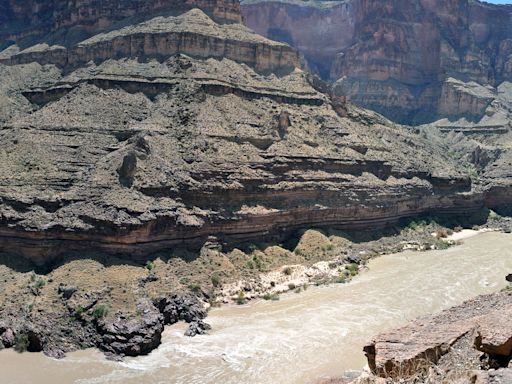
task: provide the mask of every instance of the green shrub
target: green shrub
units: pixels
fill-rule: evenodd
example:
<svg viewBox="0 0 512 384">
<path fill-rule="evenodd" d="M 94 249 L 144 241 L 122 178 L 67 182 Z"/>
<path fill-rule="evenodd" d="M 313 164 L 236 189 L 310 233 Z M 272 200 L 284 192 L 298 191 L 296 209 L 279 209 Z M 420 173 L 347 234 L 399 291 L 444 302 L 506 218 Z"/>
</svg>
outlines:
<svg viewBox="0 0 512 384">
<path fill-rule="evenodd" d="M 46 285 L 46 281 L 43 278 L 39 277 L 38 277 L 35 282 L 34 285 L 35 288 L 39 289 L 45 286 Z"/>
<path fill-rule="evenodd" d="M 102 304 L 96 306 L 93 311 L 92 314 L 95 319 L 100 319 L 106 317 L 108 313 L 108 308 L 106 305 L 102 305 Z"/>
<path fill-rule="evenodd" d="M 288 286 L 289 290 L 294 290 L 296 287 L 297 286 L 293 283 L 289 283 Z"/>
<path fill-rule="evenodd" d="M 341 274 L 336 280 L 335 282 L 339 284 L 343 284 L 347 282 L 347 277 L 343 274 Z"/>
<path fill-rule="evenodd" d="M 282 272 L 284 275 L 289 276 L 293 273 L 291 272 L 293 272 L 291 267 L 285 267 Z"/>
<path fill-rule="evenodd" d="M 461 232 L 463 229 L 463 227 L 459 226 L 457 226 L 453 228 L 454 232 Z"/>
<path fill-rule="evenodd" d="M 473 230 L 478 231 L 480 230 L 480 226 L 476 225 L 475 224 L 472 228 Z"/>
<path fill-rule="evenodd" d="M 216 287 L 220 286 L 221 282 L 220 280 L 220 276 L 216 274 L 213 274 L 211 277 L 211 281 L 213 286 Z"/>
<path fill-rule="evenodd" d="M 27 351 L 29 346 L 29 339 L 27 334 L 23 333 L 17 333 L 15 337 L 14 344 L 14 348 L 18 353 L 22 353 Z"/>
<path fill-rule="evenodd" d="M 236 301 L 237 305 L 242 305 L 246 304 L 247 299 L 246 301 L 245 294 L 241 291 L 240 291 L 235 301 Z"/>
<path fill-rule="evenodd" d="M 331 251 L 335 248 L 333 244 L 331 243 L 328 244 L 323 246 L 322 249 L 325 251 Z"/>
<path fill-rule="evenodd" d="M 146 268 L 147 269 L 150 271 L 153 270 L 155 266 L 154 262 L 149 260 L 149 262 L 148 260 L 145 266 Z"/>
<path fill-rule="evenodd" d="M 359 270 L 359 265 L 355 263 L 351 263 L 351 264 L 345 266 L 345 268 L 349 273 L 352 276 L 354 276 L 358 274 Z"/>
<path fill-rule="evenodd" d="M 192 283 L 188 285 L 189 290 L 191 290 L 191 291 L 196 293 L 200 291 L 201 290 L 201 286 L 199 284 L 195 283 Z"/>
<path fill-rule="evenodd" d="M 418 222 L 417 224 L 414 220 L 410 222 L 407 226 L 408 229 L 415 231 L 418 229 Z"/>
<path fill-rule="evenodd" d="M 276 293 L 267 293 L 261 298 L 268 301 L 268 300 L 277 301 L 279 300 L 279 295 Z"/>
<path fill-rule="evenodd" d="M 447 249 L 452 245 L 448 242 L 443 240 L 437 240 L 434 245 L 436 250 L 443 250 Z"/>
<path fill-rule="evenodd" d="M 252 253 L 256 251 L 257 249 L 258 251 L 258 247 L 254 244 L 250 244 L 249 243 L 248 248 L 249 253 Z"/>
</svg>

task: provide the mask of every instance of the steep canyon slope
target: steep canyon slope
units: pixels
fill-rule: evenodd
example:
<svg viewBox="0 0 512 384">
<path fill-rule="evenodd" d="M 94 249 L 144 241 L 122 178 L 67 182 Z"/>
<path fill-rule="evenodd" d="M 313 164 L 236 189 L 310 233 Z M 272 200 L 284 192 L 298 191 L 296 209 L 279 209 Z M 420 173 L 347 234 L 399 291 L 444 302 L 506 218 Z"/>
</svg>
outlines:
<svg viewBox="0 0 512 384">
<path fill-rule="evenodd" d="M 452 157 L 443 145 L 431 141 L 425 132 L 410 130 L 350 104 L 300 69 L 300 54 L 287 45 L 259 36 L 240 23 L 239 3 L 230 1 L 180 2 L 146 1 L 111 1 L 98 7 L 95 1 L 69 2 L 58 0 L 47 3 L 0 1 L 4 27 L 1 31 L 0 73 L 3 80 L 0 86 L 0 244 L 4 252 L 23 255 L 42 265 L 75 250 L 99 250 L 142 259 L 152 252 L 182 244 L 202 246 L 210 236 L 232 243 L 259 238 L 281 238 L 292 230 L 312 226 L 334 226 L 350 230 L 380 228 L 403 218 L 423 214 L 472 215 L 489 208 L 499 208 L 511 202 L 508 178 L 496 193 L 495 184 L 475 183 L 474 163 Z"/>
<path fill-rule="evenodd" d="M 318 71 L 325 78 L 337 82 L 338 92 L 348 96 L 357 104 L 375 110 L 396 121 L 409 124 L 431 122 L 439 118 L 453 118 L 466 117 L 471 120 L 480 119 L 500 84 L 512 81 L 512 5 L 493 5 L 473 0 L 354 0 L 332 1 L 260 1 L 246 0 L 241 7 L 248 26 L 263 35 L 289 43 L 303 52 L 311 68 Z M 453 79 L 460 82 L 480 85 L 492 88 L 479 96 L 453 84 Z"/>
</svg>

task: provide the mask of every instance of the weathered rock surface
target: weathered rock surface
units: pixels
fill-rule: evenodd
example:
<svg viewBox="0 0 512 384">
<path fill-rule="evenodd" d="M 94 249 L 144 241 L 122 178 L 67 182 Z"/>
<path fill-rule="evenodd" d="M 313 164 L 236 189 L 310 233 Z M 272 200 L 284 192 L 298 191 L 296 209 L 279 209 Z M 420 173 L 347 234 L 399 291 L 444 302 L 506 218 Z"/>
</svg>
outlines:
<svg viewBox="0 0 512 384">
<path fill-rule="evenodd" d="M 474 82 L 482 87 L 496 87 L 503 82 L 512 80 L 512 7 L 508 5 L 493 5 L 477 1 L 385 0 L 350 0 L 339 2 L 243 1 L 242 10 L 249 26 L 262 34 L 291 44 L 303 52 L 313 68 L 337 83 L 337 91 L 362 106 L 375 110 L 397 121 L 409 123 L 427 122 L 442 118 L 481 116 L 491 98 L 472 95 L 455 87 L 452 79 L 466 83 Z M 316 61 L 325 62 L 321 68 Z"/>
<path fill-rule="evenodd" d="M 195 8 L 201 9 L 217 20 L 239 23 L 241 20 L 239 0 L 175 0 L 171 1 L 153 0 L 110 0 L 106 1 L 90 0 L 73 1 L 55 0 L 51 1 L 39 0 L 1 0 L 0 6 L 0 49 L 15 41 L 25 48 L 36 42 L 45 41 L 51 45 L 55 42 L 67 44 L 73 44 L 84 38 L 105 30 L 115 29 L 115 25 L 121 25 L 128 20 L 130 24 L 134 24 L 141 18 L 150 18 L 155 15 L 174 14 Z"/>
<path fill-rule="evenodd" d="M 7 64 L 24 64 L 36 61 L 40 64 L 53 64 L 62 68 L 75 68 L 86 64 L 91 61 L 100 62 L 110 59 L 133 58 L 144 59 L 153 58 L 161 60 L 176 54 L 184 54 L 201 58 L 225 58 L 249 64 L 259 71 L 289 71 L 300 64 L 299 55 L 287 45 L 269 40 L 257 35 L 240 24 L 217 24 L 198 8 L 177 16 L 160 16 L 135 24 L 93 36 L 67 48 L 61 45 L 38 44 L 13 54 L 0 61 Z"/>
<path fill-rule="evenodd" d="M 497 294 L 482 296 L 464 303 L 459 306 L 448 309 L 436 315 L 418 319 L 401 328 L 379 335 L 368 345 L 364 349 L 372 372 L 379 376 L 386 377 L 407 377 L 416 375 L 429 369 L 431 365 L 439 362 L 444 356 L 451 353 L 453 345 L 466 338 L 470 344 L 479 351 L 487 353 L 493 358 L 501 358 L 504 362 L 502 367 L 506 368 L 512 355 L 512 329 L 509 322 L 512 317 L 512 295 L 505 292 Z"/>
<path fill-rule="evenodd" d="M 211 236 L 230 243 L 266 238 L 280 238 L 297 229 L 312 226 L 334 226 L 350 230 L 382 228 L 405 217 L 428 214 L 472 216 L 485 213 L 485 207 L 499 206 L 510 194 L 506 181 L 495 199 L 471 179 L 458 160 L 451 157 L 445 148 L 376 114 L 358 108 L 331 93 L 327 87 L 298 69 L 298 53 L 286 45 L 262 38 L 238 23 L 220 23 L 199 9 L 176 8 L 173 15 L 154 16 L 141 20 L 123 19 L 124 26 L 117 25 L 77 43 L 57 38 L 49 43 L 46 36 L 24 51 L 6 50 L 0 69 L 3 79 L 0 91 L 1 152 L 0 156 L 0 244 L 4 252 L 24 255 L 42 266 L 73 250 L 99 250 L 141 259 L 158 250 L 184 244 L 200 247 Z M 26 43 L 21 34 L 14 43 Z"/>
</svg>

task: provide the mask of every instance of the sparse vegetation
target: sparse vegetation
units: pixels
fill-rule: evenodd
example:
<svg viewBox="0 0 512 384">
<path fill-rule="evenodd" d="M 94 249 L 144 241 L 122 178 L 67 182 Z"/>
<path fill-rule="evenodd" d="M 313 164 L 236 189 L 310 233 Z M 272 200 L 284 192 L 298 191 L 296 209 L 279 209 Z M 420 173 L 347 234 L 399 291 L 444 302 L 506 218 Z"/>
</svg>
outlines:
<svg viewBox="0 0 512 384">
<path fill-rule="evenodd" d="M 330 251 L 334 250 L 335 247 L 334 246 L 332 243 L 330 243 L 325 245 L 321 248 L 325 251 Z"/>
<path fill-rule="evenodd" d="M 359 270 L 359 265 L 354 263 L 352 263 L 350 264 L 345 266 L 345 269 L 349 272 L 351 276 L 354 276 L 358 274 Z"/>
<path fill-rule="evenodd" d="M 155 265 L 154 262 L 149 260 L 148 262 L 147 260 L 146 266 L 145 264 L 146 269 L 150 271 L 154 269 Z"/>
<path fill-rule="evenodd" d="M 195 293 L 197 293 L 201 291 L 201 286 L 198 284 L 196 283 L 192 283 L 188 285 L 189 290 L 190 290 Z"/>
<path fill-rule="evenodd" d="M 343 284 L 347 282 L 347 276 L 346 278 L 345 274 L 342 274 L 334 281 L 339 284 Z"/>
<path fill-rule="evenodd" d="M 235 301 L 237 304 L 238 305 L 242 305 L 246 304 L 247 300 L 246 301 L 245 294 L 241 291 L 240 291 Z"/>
<path fill-rule="evenodd" d="M 293 273 L 291 272 L 293 272 L 291 267 L 285 267 L 282 272 L 284 275 L 289 276 Z"/>
<path fill-rule="evenodd" d="M 107 316 L 108 312 L 108 308 L 106 305 L 100 304 L 95 307 L 92 313 L 92 316 L 96 319 L 101 319 Z"/>
<path fill-rule="evenodd" d="M 463 229 L 464 228 L 460 226 L 456 226 L 455 228 L 454 226 L 454 232 L 461 232 Z"/>
<path fill-rule="evenodd" d="M 213 286 L 215 287 L 219 287 L 221 284 L 220 276 L 217 274 L 213 274 L 211 277 L 211 281 Z"/>
<path fill-rule="evenodd" d="M 37 289 L 40 289 L 46 285 L 46 281 L 41 277 L 38 277 L 34 283 L 34 287 Z"/>
<path fill-rule="evenodd" d="M 434 247 L 435 249 L 440 250 L 444 250 L 449 248 L 449 247 L 453 244 L 449 242 L 441 239 L 440 239 L 436 241 L 435 240 Z"/>
<path fill-rule="evenodd" d="M 29 339 L 27 334 L 23 333 L 17 333 L 15 337 L 14 344 L 14 348 L 16 352 L 21 353 L 26 352 L 28 349 L 30 342 L 29 344 Z"/>
<path fill-rule="evenodd" d="M 294 290 L 296 287 L 297 286 L 293 283 L 289 283 L 288 286 L 289 290 Z"/>
<path fill-rule="evenodd" d="M 471 228 L 475 231 L 479 231 L 480 230 L 480 226 L 476 225 L 475 225 Z"/>
<path fill-rule="evenodd" d="M 266 293 L 263 297 L 264 300 L 278 301 L 279 299 L 279 295 L 276 293 Z"/>
</svg>

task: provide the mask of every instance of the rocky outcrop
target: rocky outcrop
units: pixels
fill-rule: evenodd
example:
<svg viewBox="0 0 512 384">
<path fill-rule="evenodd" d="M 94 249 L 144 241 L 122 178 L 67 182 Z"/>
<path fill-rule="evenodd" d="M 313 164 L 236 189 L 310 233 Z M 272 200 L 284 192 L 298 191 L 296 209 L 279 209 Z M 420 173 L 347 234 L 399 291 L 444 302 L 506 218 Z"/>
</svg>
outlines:
<svg viewBox="0 0 512 384">
<path fill-rule="evenodd" d="M 492 360 L 498 362 L 498 366 L 493 368 L 506 368 L 512 356 L 512 329 L 509 321 L 512 315 L 512 295 L 506 292 L 497 294 L 482 296 L 464 303 L 459 306 L 448 309 L 436 315 L 417 319 L 404 327 L 379 335 L 368 345 L 364 348 L 370 368 L 374 374 L 384 377 L 411 377 L 426 372 L 433 364 L 437 364 L 451 353 L 462 355 L 461 350 L 467 349 L 467 359 L 477 352 L 471 352 L 472 347 L 485 354 Z M 465 361 L 459 361 L 460 366 L 465 367 Z"/>
<path fill-rule="evenodd" d="M 238 0 L 173 0 L 169 1 L 161 0 L 112 0 L 106 1 L 90 0 L 74 1 L 55 0 L 51 1 L 37 0 L 24 1 L 12 0 L 1 0 L 0 6 L 0 48 L 14 42 L 25 47 L 32 45 L 36 42 L 44 41 L 52 45 L 57 41 L 66 45 L 75 43 L 99 32 L 113 29 L 124 21 L 130 20 L 130 24 L 159 15 L 180 12 L 196 8 L 201 9 L 217 20 L 237 23 L 241 22 L 240 7 Z"/>
<path fill-rule="evenodd" d="M 357 108 L 344 98 L 331 93 L 328 86 L 298 69 L 298 53 L 287 45 L 260 37 L 240 24 L 221 22 L 199 9 L 188 10 L 177 6 L 172 14 L 144 16 L 142 21 L 124 17 L 123 23 L 74 44 L 58 38 L 53 46 L 43 39 L 25 50 L 9 49 L 1 55 L 0 109 L 8 112 L 1 116 L 0 187 L 0 244 L 4 252 L 25 256 L 40 265 L 50 264 L 72 251 L 97 250 L 141 261 L 155 251 L 184 245 L 198 250 L 211 235 L 228 244 L 267 239 L 280 239 L 308 226 L 329 226 L 350 230 L 382 228 L 414 215 L 460 215 L 472 220 L 486 214 L 487 190 L 474 182 L 456 158 L 451 157 L 445 148 L 402 126 L 398 126 L 376 114 Z"/>
<path fill-rule="evenodd" d="M 259 1 L 248 0 L 242 2 L 242 10 L 245 23 L 256 32 L 271 39 L 288 43 L 301 51 L 306 58 L 309 69 L 327 79 L 330 75 L 331 67 L 338 54 L 352 44 L 355 32 L 355 20 L 354 16 L 357 4 L 353 1 L 325 2 Z"/>
<path fill-rule="evenodd" d="M 248 64 L 260 71 L 290 71 L 301 64 L 298 53 L 286 45 L 268 40 L 256 34 L 239 24 L 217 24 L 201 11 L 194 9 L 179 16 L 159 17 L 120 29 L 97 35 L 68 48 L 58 45 L 39 44 L 16 53 L 0 62 L 11 65 L 37 62 L 43 65 L 52 64 L 62 68 L 74 68 L 85 65 L 92 60 L 99 63 L 109 59 L 131 58 L 146 59 L 154 58 L 161 60 L 173 55 L 182 54 L 200 58 L 225 58 Z"/>
<path fill-rule="evenodd" d="M 490 98 L 477 96 L 471 91 L 456 89 L 450 78 L 466 83 L 473 82 L 482 87 L 495 87 L 511 78 L 512 7 L 507 5 L 500 6 L 465 0 L 436 1 L 426 0 L 411 1 L 399 0 L 351 0 L 342 2 L 306 2 L 299 4 L 286 1 L 245 1 L 242 7 L 248 25 L 264 35 L 290 43 L 303 52 L 313 68 L 318 68 L 316 60 L 328 62 L 318 72 L 336 82 L 338 94 L 349 96 L 354 103 L 377 111 L 394 120 L 407 123 L 430 122 L 440 118 L 481 118 Z M 330 68 L 330 75 L 325 75 L 325 68 Z"/>
</svg>

